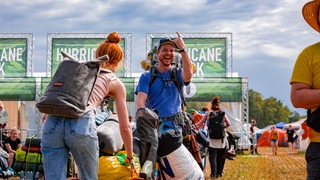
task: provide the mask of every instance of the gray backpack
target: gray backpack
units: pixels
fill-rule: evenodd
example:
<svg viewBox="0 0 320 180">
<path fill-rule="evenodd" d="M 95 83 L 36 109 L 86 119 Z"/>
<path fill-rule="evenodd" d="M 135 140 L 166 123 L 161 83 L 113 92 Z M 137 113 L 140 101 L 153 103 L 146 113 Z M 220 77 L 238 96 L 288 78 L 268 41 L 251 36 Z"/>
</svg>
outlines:
<svg viewBox="0 0 320 180">
<path fill-rule="evenodd" d="M 95 104 L 88 107 L 88 101 L 96 80 L 97 76 L 100 72 L 99 62 L 106 61 L 110 58 L 106 55 L 99 58 L 93 61 L 82 63 L 75 59 L 71 56 L 63 52 L 61 52 L 64 58 L 64 59 L 59 65 L 55 73 L 50 82 L 46 88 L 45 92 L 38 102 L 37 100 L 36 106 L 40 112 L 45 114 L 69 118 L 78 118 L 90 110 L 97 105 Z"/>
</svg>

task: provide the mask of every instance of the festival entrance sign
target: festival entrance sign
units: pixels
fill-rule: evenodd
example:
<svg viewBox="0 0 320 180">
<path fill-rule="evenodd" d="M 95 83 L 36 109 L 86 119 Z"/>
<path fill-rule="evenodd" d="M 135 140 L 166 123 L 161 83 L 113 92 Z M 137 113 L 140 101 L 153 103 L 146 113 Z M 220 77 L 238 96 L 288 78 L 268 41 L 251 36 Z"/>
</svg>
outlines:
<svg viewBox="0 0 320 180">
<path fill-rule="evenodd" d="M 95 59 L 95 55 L 96 49 L 99 45 L 99 44 L 105 40 L 108 33 L 78 34 L 80 33 L 52 33 L 48 35 L 48 40 L 47 63 L 47 77 L 41 78 L 40 95 L 44 93 L 45 89 L 50 81 L 52 76 L 55 72 L 59 64 L 63 59 L 63 58 L 60 52 L 63 51 L 69 54 L 81 62 L 86 62 Z M 127 101 L 134 101 L 134 86 L 135 78 L 131 77 L 131 71 L 132 35 L 131 33 L 119 33 L 121 38 L 120 45 L 124 52 L 124 59 L 122 63 L 118 69 L 115 73 L 121 80 L 124 84 L 126 88 L 127 92 Z"/>
<path fill-rule="evenodd" d="M 197 70 L 193 77 L 195 78 L 220 77 L 228 77 L 231 75 L 232 71 L 231 47 L 232 47 L 231 43 L 232 33 L 180 33 L 183 38 L 185 43 L 192 62 L 195 64 Z M 147 52 L 151 49 L 156 46 L 160 39 L 166 37 L 177 38 L 177 33 L 147 33 Z"/>
<path fill-rule="evenodd" d="M 33 44 L 33 35 L 28 33 L 24 33 L 20 34 L 0 34 L 0 78 L 19 78 L 30 77 L 33 71 L 32 66 Z"/>
<path fill-rule="evenodd" d="M 36 82 L 35 78 L 32 78 L 33 66 L 32 68 L 33 48 L 33 34 L 27 33 L 9 33 L 7 34 L 0 34 L 0 96 L 0 100 L 4 101 L 7 100 L 11 101 L 13 100 L 17 100 L 34 101 L 36 92 Z"/>
<path fill-rule="evenodd" d="M 102 42 L 106 39 L 107 33 L 49 33 L 48 36 L 47 66 L 47 76 L 51 77 L 56 70 L 59 64 L 63 59 L 63 58 L 60 52 L 63 51 L 69 54 L 82 62 L 93 60 L 95 57 L 95 53 L 96 49 L 99 45 Z M 116 73 L 118 77 L 125 77 L 130 76 L 131 70 L 131 61 L 132 33 L 119 33 L 121 38 L 120 45 L 124 51 L 124 60 L 120 67 Z"/>
<path fill-rule="evenodd" d="M 247 122 L 248 116 L 248 79 L 244 77 L 233 76 L 234 73 L 232 67 L 232 33 L 182 33 L 178 32 L 183 38 L 187 48 L 187 52 L 189 53 L 191 61 L 195 64 L 196 70 L 195 74 L 193 76 L 190 84 L 184 88 L 184 95 L 188 102 L 209 102 L 213 96 L 217 95 L 221 97 L 223 103 L 231 106 L 238 107 L 235 109 L 241 109 L 240 113 L 233 112 L 235 116 L 243 122 Z M 147 52 L 148 52 L 155 47 L 161 38 L 169 38 L 173 39 L 178 37 L 176 33 L 147 33 Z"/>
</svg>

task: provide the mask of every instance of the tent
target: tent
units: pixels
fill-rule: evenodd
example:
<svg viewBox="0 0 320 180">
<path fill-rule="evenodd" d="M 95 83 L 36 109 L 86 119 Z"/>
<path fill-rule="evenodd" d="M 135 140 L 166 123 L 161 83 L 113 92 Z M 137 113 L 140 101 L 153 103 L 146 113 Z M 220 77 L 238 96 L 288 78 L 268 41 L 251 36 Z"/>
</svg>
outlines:
<svg viewBox="0 0 320 180">
<path fill-rule="evenodd" d="M 238 118 L 234 116 L 232 112 L 222 106 L 223 112 L 224 110 L 226 114 L 231 123 L 230 127 L 227 128 L 227 132 L 228 130 L 234 137 L 237 141 L 237 149 L 245 149 L 250 148 L 251 143 L 249 140 L 249 134 L 244 123 Z"/>
<path fill-rule="evenodd" d="M 290 124 L 291 126 L 292 124 L 292 128 L 295 130 L 297 130 L 301 128 L 301 124 L 307 119 L 304 118 L 299 120 L 298 121 L 286 124 L 283 128 L 284 129 L 288 129 Z"/>
<path fill-rule="evenodd" d="M 286 123 L 284 122 L 280 122 L 276 124 L 275 123 L 276 128 L 280 129 L 284 129 L 282 128 L 284 127 Z"/>
<path fill-rule="evenodd" d="M 262 134 L 261 134 L 260 138 L 259 138 L 257 143 L 258 147 L 263 147 L 270 146 L 270 142 L 269 138 L 271 130 L 267 131 L 266 131 Z M 277 129 L 279 133 L 279 137 L 278 146 L 287 146 L 287 141 L 285 139 L 286 131 L 281 129 Z"/>
</svg>

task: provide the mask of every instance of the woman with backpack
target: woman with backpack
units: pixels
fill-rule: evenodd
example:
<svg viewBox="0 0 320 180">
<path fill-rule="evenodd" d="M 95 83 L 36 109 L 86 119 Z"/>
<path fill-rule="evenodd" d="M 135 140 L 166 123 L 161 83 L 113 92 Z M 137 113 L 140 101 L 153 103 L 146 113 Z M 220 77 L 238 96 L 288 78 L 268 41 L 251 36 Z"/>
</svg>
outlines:
<svg viewBox="0 0 320 180">
<path fill-rule="evenodd" d="M 98 166 L 99 150 L 95 119 L 95 111 L 91 110 L 80 117 L 75 119 L 64 117 L 50 115 L 48 114 L 44 123 L 41 148 L 44 159 L 44 171 L 46 180 L 57 180 L 66 179 L 66 169 L 68 153 L 71 152 L 75 160 L 80 175 L 80 179 L 98 180 Z M 96 51 L 96 58 L 102 57 L 107 55 L 109 58 L 103 62 L 98 62 L 101 70 L 97 78 L 88 102 L 89 106 L 101 103 L 106 96 L 113 96 L 115 101 L 120 128 L 119 128 L 126 151 L 127 156 L 126 163 L 131 164 L 131 171 L 134 172 L 133 162 L 133 145 L 132 130 L 129 121 L 126 103 L 126 90 L 124 85 L 118 77 L 114 73 L 121 63 L 123 59 L 123 51 L 119 43 L 121 39 L 120 35 L 116 32 L 112 32 L 107 37 L 98 47 Z"/>
<path fill-rule="evenodd" d="M 220 96 L 216 96 L 212 98 L 211 105 L 211 111 L 207 117 L 207 119 L 203 119 L 197 123 L 196 122 L 196 126 L 200 126 L 204 121 L 207 121 L 208 130 L 210 139 L 209 140 L 209 160 L 211 169 L 211 173 L 210 177 L 216 178 L 221 177 L 222 177 L 223 170 L 225 162 L 225 154 L 226 148 L 228 145 L 227 135 L 226 128 L 230 126 L 230 121 L 223 110 L 222 109 L 220 105 Z"/>
</svg>

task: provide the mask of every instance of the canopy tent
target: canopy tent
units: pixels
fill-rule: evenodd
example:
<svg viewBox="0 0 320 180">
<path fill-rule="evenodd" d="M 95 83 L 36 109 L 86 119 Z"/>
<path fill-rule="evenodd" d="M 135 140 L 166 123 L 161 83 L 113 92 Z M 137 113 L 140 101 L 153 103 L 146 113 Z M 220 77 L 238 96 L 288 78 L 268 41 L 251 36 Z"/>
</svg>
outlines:
<svg viewBox="0 0 320 180">
<path fill-rule="evenodd" d="M 305 121 L 305 118 L 304 118 L 302 119 L 301 119 L 295 122 L 289 123 L 284 125 L 283 129 L 288 129 L 290 124 L 292 127 L 292 129 L 297 130 L 301 128 L 301 124 Z"/>
<path fill-rule="evenodd" d="M 272 125 L 269 125 L 261 129 L 261 133 L 268 131 L 271 129 Z"/>
<path fill-rule="evenodd" d="M 276 128 L 280 129 L 284 129 L 282 128 L 284 127 L 286 123 L 284 122 L 280 122 L 276 124 L 275 123 Z"/>
<path fill-rule="evenodd" d="M 235 137 L 233 138 L 237 139 L 237 148 L 240 149 L 246 149 L 250 147 L 251 143 L 249 139 L 250 134 L 245 123 L 244 123 L 238 118 L 234 116 L 232 112 L 222 106 L 223 111 L 225 111 L 227 116 L 230 121 L 231 125 L 226 129 Z"/>
<path fill-rule="evenodd" d="M 269 138 L 271 130 L 267 130 L 269 131 L 266 131 L 262 134 L 261 134 L 260 138 L 259 138 L 257 143 L 258 147 L 263 147 L 270 146 L 270 140 Z M 279 138 L 278 145 L 281 146 L 287 146 L 287 142 L 285 138 L 286 132 L 286 131 L 281 129 L 277 129 L 277 130 L 279 133 Z"/>
</svg>

